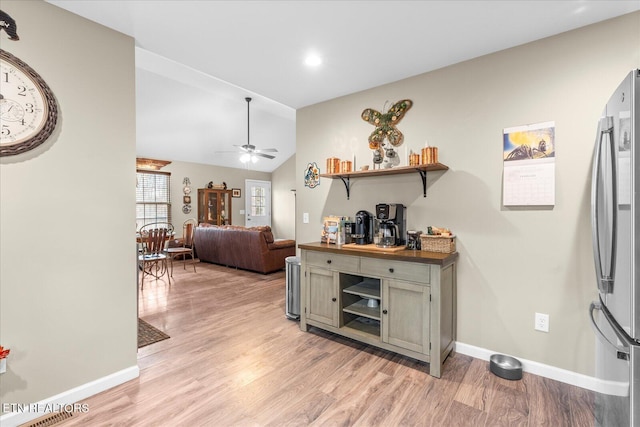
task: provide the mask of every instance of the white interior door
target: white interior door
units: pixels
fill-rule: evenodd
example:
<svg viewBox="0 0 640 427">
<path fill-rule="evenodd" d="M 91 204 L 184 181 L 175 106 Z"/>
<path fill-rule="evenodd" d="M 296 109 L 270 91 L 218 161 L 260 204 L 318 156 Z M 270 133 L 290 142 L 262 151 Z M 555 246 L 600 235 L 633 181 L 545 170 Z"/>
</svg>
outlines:
<svg viewBox="0 0 640 427">
<path fill-rule="evenodd" d="M 249 227 L 254 226 L 271 226 L 271 181 L 245 180 L 245 203 L 246 209 L 245 222 L 245 226 Z"/>
</svg>

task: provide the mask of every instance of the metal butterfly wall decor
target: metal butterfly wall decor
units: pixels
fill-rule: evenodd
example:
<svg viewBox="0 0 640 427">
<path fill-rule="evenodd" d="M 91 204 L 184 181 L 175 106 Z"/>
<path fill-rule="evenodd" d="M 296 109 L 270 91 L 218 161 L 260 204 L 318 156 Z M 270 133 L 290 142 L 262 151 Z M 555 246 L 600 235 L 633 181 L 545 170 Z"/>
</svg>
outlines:
<svg viewBox="0 0 640 427">
<path fill-rule="evenodd" d="M 382 113 L 374 109 L 368 108 L 363 111 L 361 116 L 363 120 L 375 126 L 377 126 L 368 138 L 370 150 L 378 150 L 386 138 L 393 147 L 397 147 L 402 144 L 404 137 L 402 133 L 396 128 L 396 124 L 402 119 L 404 115 L 412 106 L 412 101 L 406 99 L 394 103 L 386 113 Z"/>
</svg>

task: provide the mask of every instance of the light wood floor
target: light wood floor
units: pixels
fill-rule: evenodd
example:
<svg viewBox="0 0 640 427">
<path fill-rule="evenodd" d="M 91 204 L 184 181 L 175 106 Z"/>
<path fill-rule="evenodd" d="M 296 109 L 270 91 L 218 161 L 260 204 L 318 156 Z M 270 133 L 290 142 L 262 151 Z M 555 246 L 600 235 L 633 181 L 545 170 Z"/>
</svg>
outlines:
<svg viewBox="0 0 640 427">
<path fill-rule="evenodd" d="M 428 364 L 373 348 L 312 328 L 310 333 L 300 332 L 297 322 L 284 317 L 285 273 L 279 272 L 267 276 L 199 262 L 196 273 L 177 264 L 171 286 L 162 281 L 148 281 L 139 295 L 140 317 L 169 334 L 170 339 L 142 348 L 139 352 L 140 377 L 82 402 L 89 405 L 89 413 L 79 413 L 55 426 L 326 426 L 593 426 L 593 392 L 525 373 L 521 381 L 502 380 L 489 372 L 487 362 L 456 353 L 447 359 L 440 380 L 428 375 Z"/>
</svg>

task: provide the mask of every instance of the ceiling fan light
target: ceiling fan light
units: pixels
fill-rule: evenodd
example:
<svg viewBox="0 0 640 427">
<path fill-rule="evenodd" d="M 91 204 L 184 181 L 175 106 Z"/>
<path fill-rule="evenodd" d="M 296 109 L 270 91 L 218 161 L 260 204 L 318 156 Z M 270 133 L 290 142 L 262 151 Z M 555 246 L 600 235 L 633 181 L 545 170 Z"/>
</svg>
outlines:
<svg viewBox="0 0 640 427">
<path fill-rule="evenodd" d="M 249 153 L 245 153 L 240 156 L 240 160 L 242 163 L 246 163 L 250 161 L 251 159 L 251 155 Z"/>
<path fill-rule="evenodd" d="M 252 164 L 253 163 L 257 163 L 258 159 L 258 157 L 254 155 L 249 156 L 251 157 Z"/>
</svg>

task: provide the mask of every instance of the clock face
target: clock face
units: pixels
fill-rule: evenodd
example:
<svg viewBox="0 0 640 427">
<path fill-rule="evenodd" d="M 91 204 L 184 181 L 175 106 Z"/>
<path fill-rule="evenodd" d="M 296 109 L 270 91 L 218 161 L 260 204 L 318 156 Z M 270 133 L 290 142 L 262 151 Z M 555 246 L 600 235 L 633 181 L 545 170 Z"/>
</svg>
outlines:
<svg viewBox="0 0 640 427">
<path fill-rule="evenodd" d="M 19 154 L 32 149 L 44 142 L 50 135 L 55 127 L 57 119 L 57 106 L 52 92 L 42 78 L 24 62 L 0 48 L 0 156 Z"/>
</svg>

